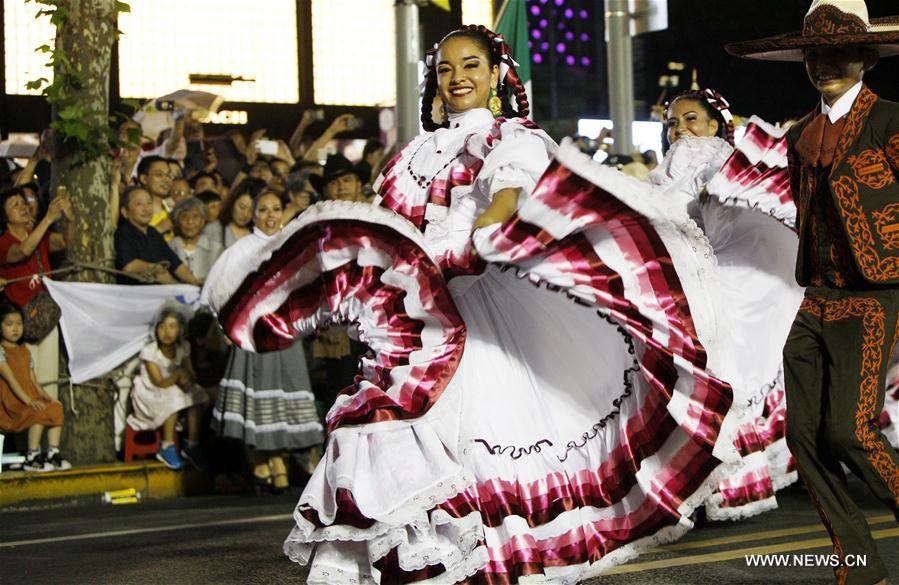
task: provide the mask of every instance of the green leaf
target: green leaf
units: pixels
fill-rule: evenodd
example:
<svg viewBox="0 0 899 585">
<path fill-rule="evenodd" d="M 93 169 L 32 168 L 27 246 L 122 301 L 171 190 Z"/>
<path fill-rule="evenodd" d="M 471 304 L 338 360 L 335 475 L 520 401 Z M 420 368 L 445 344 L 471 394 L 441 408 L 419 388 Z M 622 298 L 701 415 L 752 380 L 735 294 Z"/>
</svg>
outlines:
<svg viewBox="0 0 899 585">
<path fill-rule="evenodd" d="M 26 88 L 30 90 L 39 90 L 45 84 L 49 84 L 49 80 L 43 77 L 26 83 Z"/>
<path fill-rule="evenodd" d="M 83 118 L 86 112 L 84 110 L 80 105 L 75 105 L 73 104 L 59 110 L 58 114 L 61 120 L 74 120 Z"/>
<path fill-rule="evenodd" d="M 52 53 L 53 49 L 50 45 L 46 44 L 44 44 L 35 49 L 35 52 L 48 53 Z"/>
<path fill-rule="evenodd" d="M 122 13 L 130 13 L 131 9 L 130 5 L 126 2 L 116 1 L 115 4 L 115 11 Z"/>
</svg>

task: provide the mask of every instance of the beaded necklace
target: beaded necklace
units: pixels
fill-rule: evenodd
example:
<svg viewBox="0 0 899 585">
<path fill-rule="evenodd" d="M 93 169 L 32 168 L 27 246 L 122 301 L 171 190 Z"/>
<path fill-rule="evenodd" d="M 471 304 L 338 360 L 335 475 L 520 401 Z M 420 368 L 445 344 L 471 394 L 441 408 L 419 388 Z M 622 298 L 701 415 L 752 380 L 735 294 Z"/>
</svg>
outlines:
<svg viewBox="0 0 899 585">
<path fill-rule="evenodd" d="M 421 189 L 428 189 L 435 178 L 455 161 L 457 160 L 462 153 L 462 150 L 458 153 L 439 169 L 435 174 L 430 177 L 419 175 L 412 170 L 412 163 L 415 157 L 421 149 L 428 141 L 427 140 L 422 142 L 410 158 L 406 166 L 406 170 L 419 186 Z M 442 150 L 436 150 L 436 154 L 442 154 Z"/>
</svg>

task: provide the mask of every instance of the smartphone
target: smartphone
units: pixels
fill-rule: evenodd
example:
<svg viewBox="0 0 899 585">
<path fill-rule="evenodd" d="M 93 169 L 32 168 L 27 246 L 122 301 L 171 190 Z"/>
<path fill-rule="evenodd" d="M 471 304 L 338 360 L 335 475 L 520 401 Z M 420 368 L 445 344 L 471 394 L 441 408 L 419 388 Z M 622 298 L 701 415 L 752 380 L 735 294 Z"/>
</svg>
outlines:
<svg viewBox="0 0 899 585">
<path fill-rule="evenodd" d="M 276 155 L 278 151 L 278 144 L 275 140 L 261 139 L 256 141 L 256 146 L 259 153 L 267 155 Z"/>
<path fill-rule="evenodd" d="M 318 109 L 314 110 L 312 110 L 311 118 L 315 121 L 322 120 L 325 118 L 325 114 L 324 110 Z"/>
<path fill-rule="evenodd" d="M 356 130 L 361 128 L 364 124 L 364 120 L 359 117 L 355 116 L 347 122 L 347 130 Z"/>
</svg>

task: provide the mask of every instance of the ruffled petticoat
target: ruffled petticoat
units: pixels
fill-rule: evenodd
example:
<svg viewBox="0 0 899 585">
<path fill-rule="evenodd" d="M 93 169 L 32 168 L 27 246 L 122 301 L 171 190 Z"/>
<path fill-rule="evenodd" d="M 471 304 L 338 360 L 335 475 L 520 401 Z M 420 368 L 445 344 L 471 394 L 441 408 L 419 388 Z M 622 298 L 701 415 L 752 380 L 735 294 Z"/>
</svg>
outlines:
<svg viewBox="0 0 899 585">
<path fill-rule="evenodd" d="M 444 280 L 445 268 L 429 255 L 424 237 L 414 226 L 390 210 L 330 201 L 313 207 L 234 271 L 234 279 L 215 284 L 208 297 L 231 338 L 247 349 L 275 349 L 330 322 L 354 322 L 374 355 L 363 359 L 362 379 L 340 396 L 329 416 L 330 435 L 327 450 L 300 499 L 285 550 L 294 561 L 312 563 L 308 583 L 488 582 L 575 583 L 660 543 L 673 540 L 691 527 L 690 514 L 708 498 L 728 469 L 720 463 L 738 461 L 734 440 L 738 423 L 730 386 L 709 373 L 730 369 L 720 345 L 726 338 L 710 250 L 682 208 L 652 194 L 654 188 L 591 162 L 572 147 L 563 147 L 535 190 L 510 221 L 474 233 L 479 260 L 467 251 L 450 259 L 458 276 Z"/>
</svg>

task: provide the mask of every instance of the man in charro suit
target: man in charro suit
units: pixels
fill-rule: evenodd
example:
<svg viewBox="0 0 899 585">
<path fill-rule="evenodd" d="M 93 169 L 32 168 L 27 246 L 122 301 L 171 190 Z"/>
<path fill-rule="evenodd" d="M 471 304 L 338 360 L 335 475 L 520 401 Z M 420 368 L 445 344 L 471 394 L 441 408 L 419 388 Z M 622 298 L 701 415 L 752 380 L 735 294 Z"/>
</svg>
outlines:
<svg viewBox="0 0 899 585">
<path fill-rule="evenodd" d="M 819 106 L 787 132 L 792 194 L 797 207 L 797 226 L 800 244 L 796 270 L 798 284 L 808 287 L 784 349 L 787 408 L 787 440 L 801 475 L 830 534 L 836 555 L 845 560 L 835 570 L 837 584 L 885 583 L 887 573 L 862 512 L 851 499 L 840 462 L 844 462 L 899 519 L 899 457 L 880 431 L 876 422 L 884 404 L 886 372 L 899 327 L 899 104 L 880 99 L 861 82 L 864 73 L 874 67 L 880 57 L 899 54 L 899 17 L 869 20 L 865 0 L 815 0 L 806 16 L 802 32 L 727 46 L 728 51 L 741 57 L 804 62 L 810 80 L 822 95 Z M 866 566 L 854 566 L 856 557 L 848 555 L 866 555 Z"/>
</svg>

